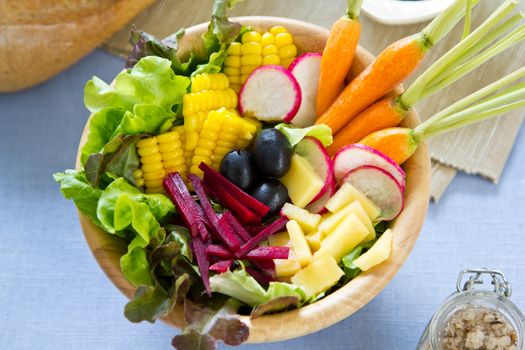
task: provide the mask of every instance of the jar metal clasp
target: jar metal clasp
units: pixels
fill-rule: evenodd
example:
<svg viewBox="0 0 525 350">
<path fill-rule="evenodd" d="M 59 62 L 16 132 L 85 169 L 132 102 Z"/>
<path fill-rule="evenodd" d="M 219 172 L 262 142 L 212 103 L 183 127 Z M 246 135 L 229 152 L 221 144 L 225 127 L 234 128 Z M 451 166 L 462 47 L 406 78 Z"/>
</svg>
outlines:
<svg viewBox="0 0 525 350">
<path fill-rule="evenodd" d="M 461 293 L 474 290 L 476 285 L 482 285 L 486 283 L 483 277 L 490 276 L 491 280 L 490 282 L 494 287 L 494 292 L 506 298 L 511 298 L 512 290 L 508 280 L 504 274 L 500 270 L 482 269 L 465 269 L 460 272 L 458 278 L 456 285 L 457 292 Z"/>
</svg>

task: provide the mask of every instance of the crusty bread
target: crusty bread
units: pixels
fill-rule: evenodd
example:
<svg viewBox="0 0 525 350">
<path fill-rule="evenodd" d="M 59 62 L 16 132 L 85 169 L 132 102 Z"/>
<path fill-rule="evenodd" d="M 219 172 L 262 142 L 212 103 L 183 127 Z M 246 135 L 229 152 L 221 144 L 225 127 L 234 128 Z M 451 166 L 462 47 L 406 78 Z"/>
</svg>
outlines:
<svg viewBox="0 0 525 350">
<path fill-rule="evenodd" d="M 155 0 L 0 0 L 0 92 L 14 91 L 29 87 L 44 81 L 60 72 L 82 57 L 109 37 Z"/>
</svg>

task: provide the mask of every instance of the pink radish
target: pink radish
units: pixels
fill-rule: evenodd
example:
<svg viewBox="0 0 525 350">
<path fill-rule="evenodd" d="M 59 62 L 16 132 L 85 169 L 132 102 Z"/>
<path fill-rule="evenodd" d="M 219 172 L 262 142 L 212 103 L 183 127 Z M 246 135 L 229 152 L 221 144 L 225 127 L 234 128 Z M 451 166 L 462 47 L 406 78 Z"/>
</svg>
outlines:
<svg viewBox="0 0 525 350">
<path fill-rule="evenodd" d="M 392 220 L 402 211 L 404 204 L 404 186 L 401 186 L 390 173 L 379 167 L 371 165 L 363 165 L 352 170 L 344 177 L 343 181 L 349 183 L 368 198 L 382 210 L 381 218 L 385 220 Z"/>
<path fill-rule="evenodd" d="M 312 213 L 317 214 L 321 214 L 325 212 L 326 210 L 325 205 L 334 194 L 336 191 L 336 186 L 335 179 L 333 179 L 329 186 L 328 190 L 316 201 L 312 203 L 305 207 L 305 209 Z"/>
<path fill-rule="evenodd" d="M 270 65 L 266 65 L 258 68 L 252 72 L 243 86 L 239 94 L 239 108 L 240 112 L 243 116 L 254 117 L 261 121 L 269 122 L 274 121 L 283 121 L 288 122 L 295 116 L 301 104 L 301 90 L 297 81 L 289 71 L 280 66 Z"/>
<path fill-rule="evenodd" d="M 315 202 L 323 196 L 328 190 L 331 184 L 334 180 L 333 163 L 322 143 L 316 138 L 309 136 L 307 136 L 298 143 L 294 149 L 294 153 L 295 153 L 307 159 L 312 166 L 317 175 L 324 181 L 324 185 L 320 191 L 312 200 L 310 204 Z"/>
<path fill-rule="evenodd" d="M 289 69 L 297 81 L 301 89 L 302 97 L 302 101 L 299 109 L 296 115 L 290 122 L 294 125 L 301 127 L 305 127 L 313 125 L 317 117 L 316 112 L 317 91 L 318 87 L 320 71 L 321 59 L 322 55 L 319 53 L 305 53 L 294 60 L 289 67 Z"/>
<path fill-rule="evenodd" d="M 334 157 L 334 175 L 337 183 L 341 183 L 344 176 L 350 171 L 358 167 L 365 165 L 372 165 L 380 168 L 391 174 L 398 183 L 403 187 L 405 186 L 405 179 L 406 175 L 402 168 L 397 163 L 387 156 L 380 152 L 368 146 L 360 144 L 353 144 L 342 147 Z"/>
</svg>

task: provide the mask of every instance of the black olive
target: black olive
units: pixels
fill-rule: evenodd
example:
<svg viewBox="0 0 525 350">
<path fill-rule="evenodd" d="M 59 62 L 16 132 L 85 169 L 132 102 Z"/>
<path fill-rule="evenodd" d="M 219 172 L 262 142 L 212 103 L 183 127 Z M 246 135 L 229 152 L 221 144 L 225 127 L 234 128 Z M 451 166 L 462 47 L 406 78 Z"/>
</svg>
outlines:
<svg viewBox="0 0 525 350">
<path fill-rule="evenodd" d="M 277 180 L 273 179 L 267 179 L 256 186 L 252 193 L 252 196 L 270 208 L 270 210 L 266 217 L 271 217 L 278 214 L 283 205 L 288 201 L 288 192 L 286 188 L 282 183 Z"/>
<path fill-rule="evenodd" d="M 279 178 L 285 175 L 290 168 L 292 151 L 289 141 L 279 130 L 271 128 L 261 131 L 256 138 L 253 145 L 253 152 L 256 165 L 260 172 L 268 177 Z"/>
<path fill-rule="evenodd" d="M 226 154 L 221 163 L 220 170 L 221 174 L 233 183 L 245 191 L 249 191 L 255 185 L 256 173 L 252 155 L 249 152 L 241 150 L 233 150 Z"/>
</svg>

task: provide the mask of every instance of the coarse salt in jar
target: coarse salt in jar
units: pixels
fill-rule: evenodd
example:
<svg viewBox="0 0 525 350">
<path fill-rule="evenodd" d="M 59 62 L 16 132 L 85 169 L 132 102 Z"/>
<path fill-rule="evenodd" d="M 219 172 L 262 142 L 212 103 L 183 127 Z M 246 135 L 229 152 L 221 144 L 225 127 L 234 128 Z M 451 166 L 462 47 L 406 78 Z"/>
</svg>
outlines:
<svg viewBox="0 0 525 350">
<path fill-rule="evenodd" d="M 499 271 L 486 269 L 462 270 L 459 275 L 456 287 L 457 291 L 444 301 L 435 313 L 424 332 L 418 344 L 417 349 L 426 350 L 524 350 L 525 317 L 513 302 L 509 299 L 511 295 L 511 287 L 505 275 Z M 494 286 L 493 290 L 475 289 L 477 285 L 486 285 L 486 279 L 490 279 L 490 283 Z"/>
</svg>

